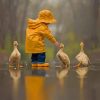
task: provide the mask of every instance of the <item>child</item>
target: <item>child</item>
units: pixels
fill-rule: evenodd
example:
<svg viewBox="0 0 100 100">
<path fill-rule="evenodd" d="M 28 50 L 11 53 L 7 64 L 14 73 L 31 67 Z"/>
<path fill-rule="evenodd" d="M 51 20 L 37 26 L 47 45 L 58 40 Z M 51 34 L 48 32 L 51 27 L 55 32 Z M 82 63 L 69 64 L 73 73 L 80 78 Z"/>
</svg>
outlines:
<svg viewBox="0 0 100 100">
<path fill-rule="evenodd" d="M 45 65 L 46 51 L 45 46 L 44 39 L 47 38 L 56 46 L 59 48 L 60 48 L 60 43 L 57 42 L 57 41 L 52 34 L 48 27 L 48 25 L 56 22 L 56 20 L 53 15 L 51 11 L 49 10 L 43 10 L 39 12 L 38 17 L 36 20 L 28 19 L 28 23 L 26 31 L 26 40 L 25 49 L 26 53 L 30 53 L 32 54 L 31 58 L 32 66 L 37 66 L 37 64 L 41 66 Z"/>
</svg>

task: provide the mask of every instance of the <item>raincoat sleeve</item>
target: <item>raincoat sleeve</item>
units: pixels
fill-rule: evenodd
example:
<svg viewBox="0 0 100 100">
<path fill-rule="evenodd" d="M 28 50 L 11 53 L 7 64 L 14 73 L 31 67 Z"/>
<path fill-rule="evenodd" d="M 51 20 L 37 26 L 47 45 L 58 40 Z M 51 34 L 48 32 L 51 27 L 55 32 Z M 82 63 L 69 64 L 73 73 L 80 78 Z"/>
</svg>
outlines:
<svg viewBox="0 0 100 100">
<path fill-rule="evenodd" d="M 52 43 L 56 43 L 56 41 L 55 37 L 54 37 L 49 29 L 46 29 L 44 32 L 45 37 L 51 41 Z"/>
</svg>

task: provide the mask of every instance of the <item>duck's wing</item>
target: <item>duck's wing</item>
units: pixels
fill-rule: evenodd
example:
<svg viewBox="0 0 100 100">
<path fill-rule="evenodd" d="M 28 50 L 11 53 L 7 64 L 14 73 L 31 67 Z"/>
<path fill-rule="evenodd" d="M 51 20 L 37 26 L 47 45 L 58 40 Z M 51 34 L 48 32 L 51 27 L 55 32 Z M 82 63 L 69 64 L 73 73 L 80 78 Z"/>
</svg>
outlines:
<svg viewBox="0 0 100 100">
<path fill-rule="evenodd" d="M 70 60 L 68 56 L 63 50 L 59 50 L 56 55 L 59 60 L 65 65 L 70 64 Z"/>
<path fill-rule="evenodd" d="M 67 54 L 62 51 L 58 51 L 57 56 L 56 54 L 57 58 L 61 59 L 59 60 L 64 64 L 68 64 L 66 63 L 70 64 L 70 60 Z"/>
<path fill-rule="evenodd" d="M 65 52 L 65 56 L 64 54 L 66 61 L 67 59 L 67 62 L 70 66 L 70 61 L 69 57 Z"/>
<path fill-rule="evenodd" d="M 58 57 L 60 60 L 64 65 L 68 63 L 67 62 L 65 58 L 60 54 L 59 53 Z"/>
<path fill-rule="evenodd" d="M 79 54 L 77 54 L 75 58 L 79 61 L 80 61 L 80 58 L 82 54 L 81 55 L 81 51 Z"/>
<path fill-rule="evenodd" d="M 83 52 L 80 52 L 76 57 L 76 59 L 80 62 L 82 62 L 82 64 L 86 64 L 86 65 L 89 63 L 89 59 L 87 55 Z"/>
<path fill-rule="evenodd" d="M 9 58 L 9 62 L 11 62 L 13 59 L 15 52 L 14 54 L 14 49 Z"/>
</svg>

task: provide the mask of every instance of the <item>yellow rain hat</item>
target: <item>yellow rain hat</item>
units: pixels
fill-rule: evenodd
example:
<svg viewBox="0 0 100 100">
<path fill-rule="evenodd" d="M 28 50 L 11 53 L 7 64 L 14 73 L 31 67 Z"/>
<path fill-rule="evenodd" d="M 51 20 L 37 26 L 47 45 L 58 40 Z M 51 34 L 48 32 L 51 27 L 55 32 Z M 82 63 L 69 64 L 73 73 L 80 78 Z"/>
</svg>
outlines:
<svg viewBox="0 0 100 100">
<path fill-rule="evenodd" d="M 37 20 L 41 22 L 48 23 L 55 23 L 56 21 L 56 20 L 53 15 L 51 11 L 49 10 L 43 10 L 39 12 Z"/>
</svg>

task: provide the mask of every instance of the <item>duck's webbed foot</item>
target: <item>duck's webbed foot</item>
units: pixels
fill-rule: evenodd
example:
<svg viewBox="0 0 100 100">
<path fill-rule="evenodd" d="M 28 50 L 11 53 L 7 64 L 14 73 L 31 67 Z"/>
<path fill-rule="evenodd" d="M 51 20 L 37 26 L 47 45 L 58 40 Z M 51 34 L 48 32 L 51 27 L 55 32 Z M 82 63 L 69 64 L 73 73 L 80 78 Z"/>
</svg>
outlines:
<svg viewBox="0 0 100 100">
<path fill-rule="evenodd" d="M 77 68 L 80 68 L 82 66 L 82 62 L 81 62 L 73 67 Z"/>
</svg>

